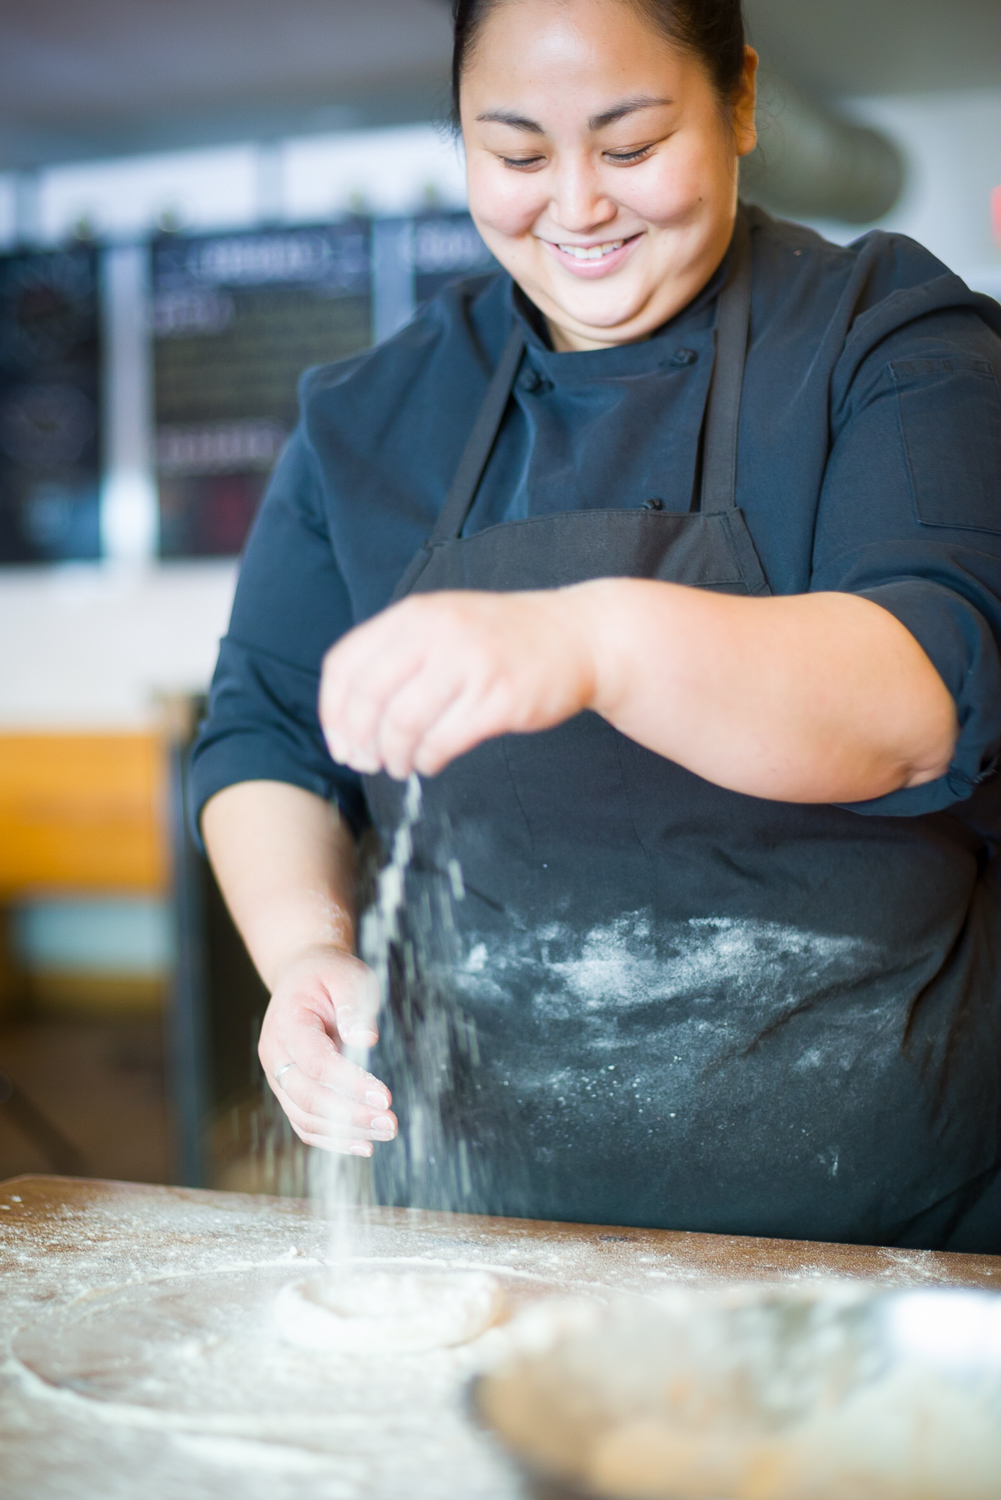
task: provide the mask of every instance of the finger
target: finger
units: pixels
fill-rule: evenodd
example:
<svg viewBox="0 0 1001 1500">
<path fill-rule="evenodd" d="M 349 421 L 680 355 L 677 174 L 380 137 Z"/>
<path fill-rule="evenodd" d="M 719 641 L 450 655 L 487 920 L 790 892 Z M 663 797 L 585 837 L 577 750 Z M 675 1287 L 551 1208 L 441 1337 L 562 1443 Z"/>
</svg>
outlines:
<svg viewBox="0 0 1001 1500">
<path fill-rule="evenodd" d="M 436 679 L 434 672 L 424 671 L 409 679 L 387 705 L 376 732 L 375 753 L 388 774 L 398 780 L 405 780 L 414 768 L 414 754 L 426 736 L 463 690 L 462 677 L 454 673 Z"/>
<path fill-rule="evenodd" d="M 295 1135 L 306 1144 L 323 1150 L 367 1158 L 372 1156 L 374 1148 L 372 1142 L 358 1141 L 347 1141 L 321 1136 L 317 1136 L 306 1130 L 302 1129 L 290 1122 Z"/>
<path fill-rule="evenodd" d="M 287 1094 L 281 1100 L 284 1111 L 294 1123 L 316 1135 L 347 1140 L 392 1140 L 398 1132 L 398 1123 L 391 1113 L 377 1115 L 347 1112 L 341 1114 L 335 1109 L 329 1109 L 324 1101 L 307 1098 L 306 1106 L 296 1102 L 302 1095 L 292 1096 Z"/>
<path fill-rule="evenodd" d="M 296 1115 L 286 1112 L 293 1127 L 302 1136 L 309 1135 L 313 1141 L 326 1142 L 334 1141 L 345 1145 L 356 1144 L 370 1147 L 374 1144 L 385 1144 L 394 1139 L 393 1135 L 386 1133 L 365 1135 L 345 1130 L 331 1129 L 321 1121 L 315 1121 L 304 1115 Z"/>
<path fill-rule="evenodd" d="M 314 1017 L 313 1024 L 290 1028 L 282 1040 L 285 1048 L 284 1061 L 293 1061 L 301 1075 L 348 1098 L 378 1110 L 389 1108 L 391 1101 L 390 1091 L 375 1076 L 344 1057 Z"/>
<path fill-rule="evenodd" d="M 398 607 L 392 607 L 350 630 L 330 647 L 324 658 L 322 671 L 326 704 L 332 712 L 343 712 L 353 681 L 367 666 L 374 669 L 385 656 L 385 648 L 397 630 Z"/>
<path fill-rule="evenodd" d="M 323 663 L 319 701 L 319 718 L 328 740 L 339 752 L 356 750 L 364 733 L 369 697 L 377 706 L 418 666 L 421 656 L 418 631 L 402 627 L 395 608 L 350 632 L 327 653 Z"/>
<path fill-rule="evenodd" d="M 327 654 L 321 691 L 321 721 L 329 715 L 330 738 L 337 754 L 364 771 L 381 763 L 377 750 L 377 730 L 392 700 L 418 675 L 430 668 L 448 696 L 458 690 L 465 674 L 456 657 L 457 645 L 469 644 L 463 631 L 463 616 L 452 594 L 406 599 L 343 639 Z"/>
<path fill-rule="evenodd" d="M 308 1144 L 321 1146 L 326 1149 L 366 1156 L 371 1155 L 373 1142 L 385 1142 L 394 1138 L 398 1128 L 395 1117 L 374 1120 L 368 1130 L 324 1119 L 300 1109 L 286 1093 L 269 1078 L 268 1082 L 296 1134 Z"/>
<path fill-rule="evenodd" d="M 376 669 L 360 677 L 345 706 L 340 727 L 349 762 L 382 767 L 383 762 L 379 747 L 380 729 L 396 697 L 416 682 L 426 679 L 429 665 L 427 654 L 409 652 L 405 670 L 397 670 L 401 663 L 382 664 L 383 670 Z M 398 642 L 391 642 L 386 650 L 397 650 Z"/>
<path fill-rule="evenodd" d="M 378 1039 L 377 1017 L 381 1003 L 378 979 L 372 970 L 361 961 L 352 959 L 349 983 L 345 986 L 342 969 L 334 976 L 321 976 L 334 1009 L 338 1036 L 345 1046 L 363 1048 L 372 1047 Z"/>
<path fill-rule="evenodd" d="M 341 1093 L 322 1086 L 294 1067 L 283 1073 L 277 1087 L 297 1109 L 319 1121 L 325 1121 L 336 1128 L 336 1132 L 349 1136 L 356 1132 L 395 1132 L 396 1125 L 395 1118 L 388 1110 L 355 1102 Z"/>
<path fill-rule="evenodd" d="M 347 1046 L 372 1046 L 378 1038 L 377 1018 L 381 1003 L 379 983 L 372 969 L 360 959 L 345 950 L 333 958 L 321 959 L 298 983 L 294 980 L 288 991 L 266 1016 L 262 1034 L 274 1032 L 276 1045 L 283 1051 L 286 1031 L 292 1037 L 303 1028 L 315 1036 L 322 1048 L 336 1036 Z"/>
<path fill-rule="evenodd" d="M 290 1025 L 300 1026 L 304 1023 L 326 1041 L 335 1040 L 330 1025 L 332 1012 L 336 1036 L 345 1046 L 369 1048 L 378 1040 L 377 1016 L 381 1003 L 379 983 L 372 969 L 360 959 L 344 951 L 334 959 L 320 962 L 299 990 L 291 989 L 287 1002 L 290 1009 Z"/>
<path fill-rule="evenodd" d="M 429 727 L 413 752 L 413 769 L 423 776 L 435 776 L 453 760 L 486 740 L 511 731 L 514 727 L 507 694 L 492 688 L 485 694 L 466 692 L 456 697 L 433 724 Z"/>
</svg>

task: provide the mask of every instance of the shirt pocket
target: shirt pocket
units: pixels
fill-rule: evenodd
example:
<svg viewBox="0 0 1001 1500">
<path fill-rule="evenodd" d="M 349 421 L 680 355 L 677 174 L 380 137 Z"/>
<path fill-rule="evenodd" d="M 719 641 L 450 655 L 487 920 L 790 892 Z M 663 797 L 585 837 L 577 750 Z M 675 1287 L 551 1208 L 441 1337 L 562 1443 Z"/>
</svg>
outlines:
<svg viewBox="0 0 1001 1500">
<path fill-rule="evenodd" d="M 1001 399 L 993 369 L 987 360 L 957 356 L 892 361 L 889 367 L 895 385 L 900 426 L 917 518 L 923 525 L 992 532 L 1001 532 Z"/>
</svg>

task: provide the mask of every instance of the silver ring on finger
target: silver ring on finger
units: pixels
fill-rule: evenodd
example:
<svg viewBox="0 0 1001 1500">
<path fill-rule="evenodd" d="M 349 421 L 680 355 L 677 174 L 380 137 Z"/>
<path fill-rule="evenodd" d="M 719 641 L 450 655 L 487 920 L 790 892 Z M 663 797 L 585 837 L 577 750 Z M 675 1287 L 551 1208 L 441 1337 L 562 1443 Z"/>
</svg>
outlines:
<svg viewBox="0 0 1001 1500">
<path fill-rule="evenodd" d="M 280 1087 L 285 1073 L 295 1065 L 294 1060 L 290 1060 L 280 1067 L 273 1075 L 275 1083 Z"/>
</svg>

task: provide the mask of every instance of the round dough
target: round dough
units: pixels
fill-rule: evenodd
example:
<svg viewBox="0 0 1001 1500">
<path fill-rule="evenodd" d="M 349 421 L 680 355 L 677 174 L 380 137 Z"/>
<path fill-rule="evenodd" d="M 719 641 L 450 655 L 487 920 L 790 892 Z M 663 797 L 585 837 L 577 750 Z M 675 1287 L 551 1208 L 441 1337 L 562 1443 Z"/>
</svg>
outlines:
<svg viewBox="0 0 1001 1500">
<path fill-rule="evenodd" d="M 480 1272 L 373 1271 L 352 1269 L 325 1273 L 287 1284 L 279 1293 L 274 1306 L 275 1323 L 282 1338 L 304 1347 L 355 1354 L 420 1351 L 457 1345 L 472 1340 L 498 1320 L 504 1304 L 500 1284 L 492 1275 Z"/>
</svg>

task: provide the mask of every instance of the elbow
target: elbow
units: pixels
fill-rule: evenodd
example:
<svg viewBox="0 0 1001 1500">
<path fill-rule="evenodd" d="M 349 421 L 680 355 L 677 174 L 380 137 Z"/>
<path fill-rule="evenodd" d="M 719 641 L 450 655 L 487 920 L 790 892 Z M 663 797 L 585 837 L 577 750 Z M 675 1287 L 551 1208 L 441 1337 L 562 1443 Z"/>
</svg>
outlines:
<svg viewBox="0 0 1001 1500">
<path fill-rule="evenodd" d="M 953 698 L 942 685 L 942 700 L 922 715 L 920 723 L 911 722 L 905 733 L 891 737 L 879 733 L 840 741 L 832 734 L 825 737 L 823 746 L 817 745 L 815 758 L 802 761 L 797 785 L 789 787 L 790 776 L 787 770 L 785 794 L 766 791 L 764 796 L 777 795 L 788 801 L 848 803 L 865 802 L 930 783 L 945 775 L 951 766 L 960 733 Z"/>
<path fill-rule="evenodd" d="M 935 714 L 925 726 L 921 740 L 909 757 L 905 772 L 900 784 L 904 788 L 914 788 L 936 780 L 946 774 L 953 759 L 959 736 L 959 725 L 954 701 L 943 684 Z"/>
<path fill-rule="evenodd" d="M 920 762 L 912 765 L 901 781 L 900 786 L 907 789 L 918 787 L 937 780 L 946 774 L 950 766 L 955 745 L 955 738 L 947 752 L 926 763 Z"/>
</svg>

